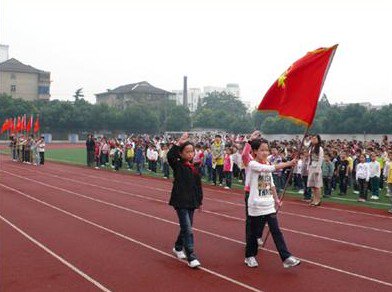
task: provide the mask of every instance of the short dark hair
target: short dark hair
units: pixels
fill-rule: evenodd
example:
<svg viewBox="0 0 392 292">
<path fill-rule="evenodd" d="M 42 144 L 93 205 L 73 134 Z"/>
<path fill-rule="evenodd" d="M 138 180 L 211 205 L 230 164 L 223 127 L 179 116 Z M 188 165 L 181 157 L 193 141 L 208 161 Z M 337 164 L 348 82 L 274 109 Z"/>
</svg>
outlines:
<svg viewBox="0 0 392 292">
<path fill-rule="evenodd" d="M 250 144 L 251 144 L 251 149 L 254 150 L 258 150 L 260 148 L 261 144 L 267 144 L 268 146 L 268 141 L 265 139 L 254 139 L 256 140 L 252 140 Z"/>
</svg>

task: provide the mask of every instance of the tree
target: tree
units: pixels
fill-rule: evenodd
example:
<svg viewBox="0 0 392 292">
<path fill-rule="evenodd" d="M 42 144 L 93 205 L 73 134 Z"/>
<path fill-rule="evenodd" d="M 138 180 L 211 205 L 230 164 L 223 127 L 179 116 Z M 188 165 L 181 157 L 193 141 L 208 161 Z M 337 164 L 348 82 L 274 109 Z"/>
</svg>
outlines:
<svg viewBox="0 0 392 292">
<path fill-rule="evenodd" d="M 232 95 L 225 92 L 214 92 L 208 94 L 203 100 L 200 106 L 195 113 L 193 118 L 195 127 L 208 128 L 213 128 L 237 132 L 245 132 L 245 130 L 250 131 L 252 127 L 252 123 L 245 122 L 247 118 L 251 118 L 247 114 L 247 107 L 240 101 L 238 97 Z"/>
<path fill-rule="evenodd" d="M 75 99 L 75 101 L 78 101 L 79 99 L 84 97 L 84 95 L 82 91 L 83 91 L 83 88 L 80 88 L 76 90 L 74 95 L 73 96 Z"/>
</svg>

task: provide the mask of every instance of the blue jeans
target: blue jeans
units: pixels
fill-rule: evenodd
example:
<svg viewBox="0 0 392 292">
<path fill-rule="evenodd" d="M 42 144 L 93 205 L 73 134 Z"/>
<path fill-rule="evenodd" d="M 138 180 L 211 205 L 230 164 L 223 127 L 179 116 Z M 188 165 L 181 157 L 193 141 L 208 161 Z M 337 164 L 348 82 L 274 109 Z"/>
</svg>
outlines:
<svg viewBox="0 0 392 292">
<path fill-rule="evenodd" d="M 197 258 L 194 252 L 194 241 L 193 232 L 192 228 L 193 222 L 194 209 L 185 209 L 175 208 L 179 219 L 180 227 L 180 232 L 175 243 L 175 248 L 178 252 L 184 249 L 188 261 L 189 262 Z"/>
<path fill-rule="evenodd" d="M 168 162 L 163 162 L 163 169 L 164 177 L 165 177 L 169 178 L 170 170 Z"/>
</svg>

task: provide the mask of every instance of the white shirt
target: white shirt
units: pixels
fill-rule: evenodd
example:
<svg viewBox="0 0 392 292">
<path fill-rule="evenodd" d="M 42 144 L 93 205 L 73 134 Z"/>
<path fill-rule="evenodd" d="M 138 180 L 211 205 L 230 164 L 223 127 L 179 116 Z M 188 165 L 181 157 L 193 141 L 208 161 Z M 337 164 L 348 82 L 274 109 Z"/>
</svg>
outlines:
<svg viewBox="0 0 392 292">
<path fill-rule="evenodd" d="M 271 214 L 276 212 L 274 199 L 272 191 L 272 187 L 275 187 L 273 180 L 272 173 L 276 170 L 275 166 L 260 163 L 254 160 L 251 160 L 248 166 L 249 171 L 248 175 L 249 179 L 250 193 L 248 200 L 248 212 L 249 216 L 259 216 Z"/>
<path fill-rule="evenodd" d="M 369 167 L 368 163 L 358 163 L 356 169 L 356 180 L 361 179 L 366 179 L 366 181 L 369 181 Z"/>
<path fill-rule="evenodd" d="M 369 167 L 369 174 L 370 178 L 375 177 L 380 177 L 381 171 L 380 165 L 378 161 L 372 161 L 368 163 Z"/>
</svg>

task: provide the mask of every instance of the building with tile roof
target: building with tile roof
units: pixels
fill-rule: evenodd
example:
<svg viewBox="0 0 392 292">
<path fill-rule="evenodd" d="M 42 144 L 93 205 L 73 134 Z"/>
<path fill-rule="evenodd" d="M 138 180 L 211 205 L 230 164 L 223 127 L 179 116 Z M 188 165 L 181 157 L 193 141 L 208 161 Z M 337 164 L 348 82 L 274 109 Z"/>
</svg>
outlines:
<svg viewBox="0 0 392 292">
<path fill-rule="evenodd" d="M 8 94 L 15 98 L 20 98 L 26 100 L 50 100 L 50 72 L 37 69 L 29 65 L 24 64 L 16 59 L 12 58 L 1 63 L 0 64 L 0 93 Z"/>
<path fill-rule="evenodd" d="M 96 104 L 107 104 L 110 106 L 118 108 L 123 109 L 134 104 L 148 103 L 157 105 L 161 104 L 166 101 L 171 100 L 175 101 L 175 94 L 171 92 L 155 87 L 145 81 L 141 82 L 135 83 L 120 86 L 112 90 L 108 89 L 107 92 L 100 93 L 96 94 Z"/>
</svg>

